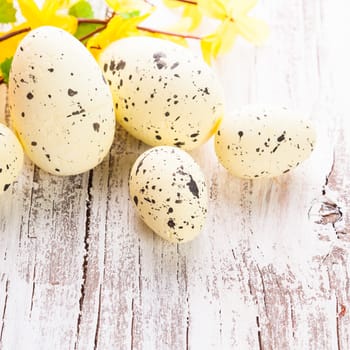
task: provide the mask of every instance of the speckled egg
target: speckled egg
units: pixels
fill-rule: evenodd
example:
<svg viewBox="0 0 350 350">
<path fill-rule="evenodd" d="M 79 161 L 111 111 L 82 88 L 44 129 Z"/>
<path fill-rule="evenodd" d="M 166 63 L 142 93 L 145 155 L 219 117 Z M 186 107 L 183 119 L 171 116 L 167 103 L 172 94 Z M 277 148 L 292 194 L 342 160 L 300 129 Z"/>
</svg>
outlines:
<svg viewBox="0 0 350 350">
<path fill-rule="evenodd" d="M 175 147 L 167 146 L 158 146 L 143 153 L 135 162 L 131 170 L 129 181 L 130 196 L 141 218 L 153 231 L 163 238 L 171 242 L 180 243 L 190 241 L 199 234 L 204 224 L 207 213 L 208 199 L 206 183 L 202 171 L 189 154 Z"/>
<path fill-rule="evenodd" d="M 10 186 L 12 182 L 16 180 L 22 168 L 23 162 L 23 151 L 21 146 L 18 140 L 11 130 L 4 125 L 0 123 L 0 194 L 6 191 Z"/>
<path fill-rule="evenodd" d="M 72 175 L 84 172 L 99 164 L 108 152 L 112 143 L 115 129 L 115 122 L 113 102 L 111 94 L 100 69 L 93 57 L 79 41 L 63 30 L 54 27 L 44 26 L 30 32 L 20 43 L 14 57 L 10 74 L 9 93 L 9 104 L 15 127 L 25 151 L 33 162 L 41 168 L 50 173 L 58 175 Z"/>
<path fill-rule="evenodd" d="M 306 120 L 297 114 L 284 108 L 257 106 L 251 105 L 243 108 L 225 119 L 217 132 L 215 139 L 215 150 L 220 162 L 229 172 L 238 177 L 250 179 L 268 177 L 274 177 L 288 172 L 309 157 L 314 148 L 316 137 L 316 133 L 310 122 Z"/>
<path fill-rule="evenodd" d="M 223 116 L 223 92 L 217 77 L 207 64 L 188 49 L 169 41 L 150 37 L 129 37 L 112 43 L 100 56 L 99 61 L 105 76 L 111 88 L 115 105 L 117 121 L 130 133 L 135 137 L 152 146 L 163 145 L 172 145 L 188 150 L 194 149 L 205 142 L 215 133 Z"/>
</svg>

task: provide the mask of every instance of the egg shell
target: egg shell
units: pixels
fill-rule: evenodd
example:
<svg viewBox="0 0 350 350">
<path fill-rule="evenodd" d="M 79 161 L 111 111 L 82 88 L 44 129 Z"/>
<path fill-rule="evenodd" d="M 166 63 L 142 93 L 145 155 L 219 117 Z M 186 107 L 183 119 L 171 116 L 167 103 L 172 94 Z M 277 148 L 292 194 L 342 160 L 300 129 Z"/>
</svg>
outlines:
<svg viewBox="0 0 350 350">
<path fill-rule="evenodd" d="M 251 105 L 245 107 L 229 116 L 224 121 L 221 125 L 215 136 L 215 150 L 219 160 L 224 167 L 232 174 L 239 177 L 249 179 L 269 177 L 274 177 L 288 172 L 309 157 L 314 148 L 316 140 L 316 134 L 311 122 L 306 120 L 296 113 L 280 107 L 258 106 Z"/>
<path fill-rule="evenodd" d="M 158 146 L 147 151 L 139 156 L 131 169 L 129 181 L 130 196 L 142 220 L 157 234 L 170 242 L 181 243 L 194 239 L 200 232 L 204 224 L 207 215 L 208 199 L 207 188 L 204 176 L 200 168 L 190 155 L 176 147 L 166 146 Z"/>
<path fill-rule="evenodd" d="M 9 128 L 2 124 L 0 124 L 0 194 L 6 191 L 10 186 L 13 181 L 15 181 L 21 171 L 23 164 L 23 159 L 24 157 L 22 148 L 17 138 Z"/>
<path fill-rule="evenodd" d="M 109 88 L 95 59 L 80 42 L 67 32 L 58 28 L 48 26 L 44 26 L 30 32 L 20 43 L 14 57 L 10 74 L 9 93 L 9 104 L 15 127 L 25 151 L 33 162 L 41 168 L 52 174 L 61 175 L 72 175 L 84 172 L 99 164 L 108 152 L 112 143 L 115 130 L 115 121 L 113 103 Z"/>
<path fill-rule="evenodd" d="M 220 84 L 213 70 L 200 58 L 194 55 L 189 49 L 169 41 L 150 37 L 129 37 L 115 42 L 106 48 L 100 56 L 99 63 L 111 88 L 115 105 L 117 121 L 130 133 L 136 138 L 152 146 L 163 145 L 172 145 L 188 150 L 193 149 L 206 142 L 216 131 L 221 121 L 224 111 L 223 92 Z"/>
</svg>

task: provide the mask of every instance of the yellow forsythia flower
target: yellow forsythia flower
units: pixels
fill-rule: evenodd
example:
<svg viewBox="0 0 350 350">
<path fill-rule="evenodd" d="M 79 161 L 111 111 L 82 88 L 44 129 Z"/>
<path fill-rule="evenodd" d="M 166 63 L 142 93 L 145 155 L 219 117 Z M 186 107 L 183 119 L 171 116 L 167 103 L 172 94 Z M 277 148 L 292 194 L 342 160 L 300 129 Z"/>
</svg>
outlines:
<svg viewBox="0 0 350 350">
<path fill-rule="evenodd" d="M 41 9 L 39 9 L 34 0 L 18 0 L 19 5 L 22 13 L 26 20 L 26 25 L 33 29 L 45 25 L 50 25 L 54 26 L 59 27 L 71 33 L 75 33 L 77 26 L 77 19 L 73 16 L 65 14 L 58 13 L 59 10 L 66 9 L 70 2 L 66 0 L 45 0 L 45 1 Z"/>
<path fill-rule="evenodd" d="M 181 7 L 183 8 L 182 17 L 176 24 L 170 27 L 170 30 L 177 32 L 185 32 L 192 31 L 199 27 L 202 21 L 203 17 L 202 11 L 199 6 L 194 3 L 187 3 L 175 0 L 163 0 L 163 2 L 167 7 L 172 8 Z"/>
<path fill-rule="evenodd" d="M 69 6 L 69 0 L 46 0 L 40 10 L 33 0 L 18 0 L 18 3 L 23 16 L 27 20 L 23 23 L 15 26 L 9 31 L 5 33 L 0 33 L 0 36 L 26 28 L 34 29 L 40 26 L 49 25 L 60 27 L 71 33 L 75 33 L 77 26 L 77 20 L 75 17 L 58 13 L 60 10 L 65 9 Z M 0 42 L 0 62 L 7 58 L 13 57 L 19 43 L 27 33 L 23 33 L 12 37 L 4 41 Z"/>
<path fill-rule="evenodd" d="M 262 44 L 267 37 L 269 32 L 268 28 L 265 22 L 248 16 L 248 12 L 256 5 L 258 0 L 198 0 L 198 4 L 206 15 L 221 21 L 215 32 L 205 37 L 201 41 L 201 46 L 203 55 L 206 61 L 210 63 L 212 57 L 216 57 L 220 54 L 227 53 L 231 48 L 237 36 L 240 35 L 252 43 L 257 45 Z"/>
<path fill-rule="evenodd" d="M 142 12 L 144 11 L 148 11 L 150 6 L 145 2 L 142 0 L 106 0 L 106 2 L 110 8 L 111 8 L 117 13 L 123 13 L 132 12 L 137 10 Z"/>
<path fill-rule="evenodd" d="M 87 47 L 90 51 L 95 57 L 97 59 L 101 52 L 105 48 L 110 44 L 115 41 L 122 38 L 134 35 L 141 35 L 137 28 L 138 24 L 145 20 L 151 13 L 147 13 L 141 16 L 137 16 L 130 18 L 126 18 L 122 16 L 114 16 L 108 23 L 106 29 L 95 35 L 89 39 L 87 43 Z"/>
<path fill-rule="evenodd" d="M 28 32 L 24 32 L 24 33 L 17 35 L 5 40 L 0 42 L 0 63 L 4 61 L 6 58 L 10 58 L 13 57 L 19 43 L 27 33 Z M 5 32 L 0 32 L 1 37 L 12 32 L 16 32 L 27 27 L 26 25 L 21 25 L 17 26 L 14 26 L 11 31 Z"/>
</svg>

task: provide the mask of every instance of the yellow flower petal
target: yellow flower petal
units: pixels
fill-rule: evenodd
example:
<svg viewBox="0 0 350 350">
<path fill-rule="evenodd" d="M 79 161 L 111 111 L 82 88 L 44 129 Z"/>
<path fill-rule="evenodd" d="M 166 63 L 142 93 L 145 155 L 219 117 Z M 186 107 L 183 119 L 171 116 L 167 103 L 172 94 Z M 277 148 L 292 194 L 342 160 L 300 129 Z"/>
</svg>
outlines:
<svg viewBox="0 0 350 350">
<path fill-rule="evenodd" d="M 227 1 L 223 0 L 199 0 L 197 1 L 198 5 L 205 15 L 210 16 L 208 17 L 215 18 L 220 20 L 224 20 L 227 16 Z"/>
<path fill-rule="evenodd" d="M 191 25 L 188 27 L 188 31 L 192 31 L 196 29 L 201 24 L 203 16 L 201 11 L 199 7 L 194 5 L 187 5 L 189 6 L 185 6 L 182 16 L 182 18 L 186 18 L 185 19 L 189 18 L 190 20 Z"/>
<path fill-rule="evenodd" d="M 52 17 L 51 17 L 48 23 L 45 23 L 45 25 L 50 25 L 58 27 L 63 29 L 67 31 L 72 34 L 76 33 L 78 22 L 77 24 L 77 19 L 73 16 L 63 15 L 61 16 L 57 15 Z"/>
<path fill-rule="evenodd" d="M 269 29 L 267 25 L 264 21 L 250 17 L 246 16 L 240 18 L 235 22 L 237 26 L 239 33 L 247 40 L 251 42 L 256 45 L 261 45 L 265 41 L 269 34 Z"/>
<path fill-rule="evenodd" d="M 138 10 L 141 11 L 148 11 L 150 7 L 148 4 L 141 0 L 106 0 L 106 2 L 115 12 L 122 13 Z"/>
<path fill-rule="evenodd" d="M 180 7 L 184 5 L 184 3 L 179 2 L 181 1 L 173 0 L 163 0 L 163 3 L 166 7 L 171 8 L 175 8 Z"/>
<path fill-rule="evenodd" d="M 105 30 L 97 34 L 88 40 L 87 46 L 91 53 L 97 58 L 100 54 L 104 48 L 114 41 L 128 36 L 135 35 L 141 35 L 137 28 L 138 24 L 146 19 L 151 13 L 147 13 L 143 15 L 127 19 L 120 16 L 114 16 L 109 22 Z"/>
<path fill-rule="evenodd" d="M 215 56 L 216 58 L 218 54 L 224 54 L 230 51 L 232 48 L 239 32 L 239 31 L 235 23 L 229 20 L 226 20 L 221 26 L 220 30 L 217 35 L 221 38 L 221 43 L 219 51 L 218 51 Z"/>
<path fill-rule="evenodd" d="M 216 30 L 213 34 L 209 35 L 201 40 L 201 47 L 203 56 L 206 62 L 210 63 L 212 58 L 216 58 L 219 54 L 224 54 L 230 51 L 237 37 L 238 33 L 238 29 L 234 22 L 227 20 L 220 24 Z"/>
<path fill-rule="evenodd" d="M 231 18 L 238 18 L 243 15 L 245 15 L 257 5 L 258 0 L 229 0 L 227 4 L 227 12 Z"/>
<path fill-rule="evenodd" d="M 40 26 L 42 21 L 42 17 L 41 12 L 34 1 L 32 0 L 18 0 L 18 2 L 22 15 L 26 18 L 29 23 L 31 27 L 36 27 Z"/>
</svg>

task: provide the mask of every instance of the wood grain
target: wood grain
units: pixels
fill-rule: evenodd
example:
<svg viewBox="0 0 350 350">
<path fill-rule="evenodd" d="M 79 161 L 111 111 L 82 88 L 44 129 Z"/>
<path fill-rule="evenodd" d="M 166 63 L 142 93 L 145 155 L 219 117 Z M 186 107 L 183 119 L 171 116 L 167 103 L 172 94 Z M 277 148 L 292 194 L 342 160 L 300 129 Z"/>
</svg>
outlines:
<svg viewBox="0 0 350 350">
<path fill-rule="evenodd" d="M 242 181 L 231 176 L 218 164 L 211 142 L 191 153 L 204 170 L 210 190 L 209 219 L 200 237 L 188 244 L 172 245 L 155 236 L 138 218 L 129 199 L 127 183 L 129 170 L 137 156 L 149 147 L 130 137 L 119 127 L 110 153 L 100 166 L 85 174 L 64 178 L 49 175 L 33 166 L 27 158 L 23 172 L 11 190 L 0 198 L 0 348 L 5 349 L 296 349 L 350 349 L 350 228 L 350 129 L 347 120 L 350 104 L 348 97 L 350 51 L 347 46 L 350 28 L 347 18 L 350 6 L 346 0 L 292 0 L 287 2 L 263 0 L 254 13 L 268 22 L 271 28 L 271 37 L 263 47 L 257 49 L 239 39 L 231 53 L 219 59 L 214 66 L 225 88 L 228 112 L 246 103 L 264 103 L 289 106 L 311 116 L 318 130 L 318 144 L 311 158 L 293 172 L 274 180 Z M 2 86 L 0 90 L 1 117 L 10 122 L 5 110 L 7 92 Z M 102 14 L 105 6 L 96 0 L 96 6 Z"/>
</svg>

